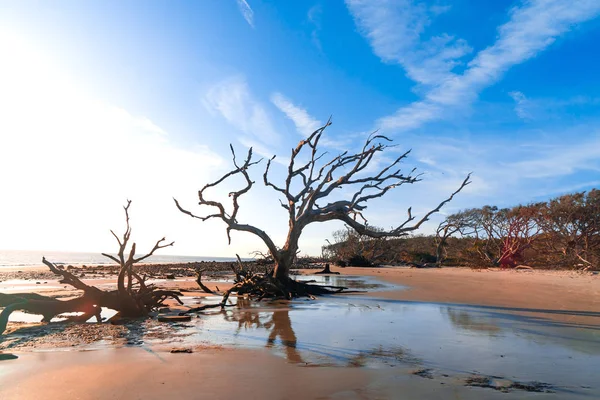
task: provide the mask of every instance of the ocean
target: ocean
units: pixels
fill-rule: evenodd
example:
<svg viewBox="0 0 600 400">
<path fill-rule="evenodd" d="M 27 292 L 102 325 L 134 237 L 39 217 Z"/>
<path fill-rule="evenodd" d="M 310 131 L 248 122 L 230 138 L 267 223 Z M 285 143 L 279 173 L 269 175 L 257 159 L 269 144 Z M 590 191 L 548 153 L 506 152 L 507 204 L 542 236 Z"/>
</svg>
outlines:
<svg viewBox="0 0 600 400">
<path fill-rule="evenodd" d="M 13 267 L 24 267 L 43 266 L 42 261 L 42 256 L 52 262 L 61 265 L 91 265 L 114 264 L 114 262 L 99 253 L 71 252 L 45 251 L 0 250 L 0 268 Z M 228 262 L 235 261 L 235 258 L 217 257 L 183 256 L 156 254 L 143 261 L 143 263 L 153 264 L 166 263 L 184 263 L 206 261 L 217 261 Z"/>
</svg>

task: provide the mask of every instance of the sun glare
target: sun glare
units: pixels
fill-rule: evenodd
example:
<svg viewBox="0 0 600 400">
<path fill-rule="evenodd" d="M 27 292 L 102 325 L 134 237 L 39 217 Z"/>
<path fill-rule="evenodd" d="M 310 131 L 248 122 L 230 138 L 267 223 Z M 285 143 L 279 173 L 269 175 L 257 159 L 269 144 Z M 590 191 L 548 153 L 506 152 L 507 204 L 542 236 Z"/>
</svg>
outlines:
<svg viewBox="0 0 600 400">
<path fill-rule="evenodd" d="M 115 221 L 113 227 L 120 226 L 120 207 L 126 198 L 141 199 L 135 206 L 135 215 L 148 215 L 159 206 L 172 208 L 170 197 L 188 185 L 189 174 L 203 175 L 209 167 L 221 164 L 221 159 L 205 148 L 182 149 L 170 143 L 167 133 L 148 118 L 135 116 L 123 109 L 94 98 L 89 93 L 83 93 L 64 67 L 29 42 L 10 32 L 1 32 L 0 37 L 0 53 L 4 62 L 0 63 L 0 108 L 4 111 L 0 123 L 0 164 L 3 172 L 3 189 L 11 195 L 3 197 L 1 211 L 4 228 L 0 234 L 0 242 L 3 248 L 70 248 L 89 249 L 90 242 L 106 246 L 110 245 L 107 222 Z M 27 218 L 38 221 L 41 227 L 51 227 L 54 234 L 49 236 L 46 228 L 33 231 L 23 224 L 25 214 L 9 210 L 26 210 Z M 166 234 L 154 227 L 154 236 Z M 154 215 L 153 220 L 164 218 Z M 160 190 L 155 186 L 160 181 Z"/>
</svg>

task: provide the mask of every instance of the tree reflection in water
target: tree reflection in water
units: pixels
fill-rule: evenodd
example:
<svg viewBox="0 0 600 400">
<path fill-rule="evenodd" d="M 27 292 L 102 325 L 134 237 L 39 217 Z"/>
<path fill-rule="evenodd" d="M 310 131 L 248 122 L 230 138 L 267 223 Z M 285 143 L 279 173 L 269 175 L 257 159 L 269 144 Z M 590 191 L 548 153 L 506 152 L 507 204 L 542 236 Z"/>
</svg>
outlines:
<svg viewBox="0 0 600 400">
<path fill-rule="evenodd" d="M 441 308 L 448 317 L 452 324 L 456 327 L 467 330 L 485 333 L 490 335 L 494 335 L 500 332 L 501 328 L 488 319 L 482 316 L 478 316 L 473 313 L 455 309 L 450 307 Z"/>
<path fill-rule="evenodd" d="M 256 304 L 246 298 L 238 297 L 237 304 L 237 310 L 225 313 L 225 319 L 230 322 L 238 322 L 237 334 L 242 330 L 255 329 L 266 329 L 269 333 L 265 347 L 272 348 L 280 343 L 288 361 L 294 363 L 305 363 L 297 350 L 297 338 L 293 330 L 288 307 L 275 304 L 275 309 L 272 311 L 258 311 Z"/>
<path fill-rule="evenodd" d="M 299 347 L 297 337 L 292 327 L 292 322 L 290 316 L 290 303 L 285 301 L 265 303 L 258 303 L 239 297 L 237 307 L 224 313 L 227 322 L 237 323 L 236 336 L 242 331 L 263 330 L 267 332 L 265 347 L 283 352 L 288 362 L 315 365 L 345 365 L 353 367 L 362 367 L 374 364 L 384 364 L 392 366 L 400 364 L 419 364 L 418 360 L 402 347 L 397 345 L 365 344 L 365 348 L 357 348 L 358 343 L 353 341 L 346 347 L 342 345 L 319 341 L 315 343 L 308 338 Z"/>
</svg>

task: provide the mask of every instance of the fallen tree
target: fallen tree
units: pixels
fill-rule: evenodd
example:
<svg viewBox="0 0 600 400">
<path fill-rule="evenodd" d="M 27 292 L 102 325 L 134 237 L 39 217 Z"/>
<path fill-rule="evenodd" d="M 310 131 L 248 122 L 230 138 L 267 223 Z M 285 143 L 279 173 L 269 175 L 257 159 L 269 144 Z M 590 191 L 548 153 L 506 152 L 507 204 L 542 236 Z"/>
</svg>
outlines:
<svg viewBox="0 0 600 400">
<path fill-rule="evenodd" d="M 179 291 L 165 290 L 147 283 L 145 279 L 135 272 L 134 265 L 151 256 L 156 250 L 173 245 L 173 242 L 166 244 L 164 238 L 158 240 L 150 252 L 140 257 L 136 257 L 136 243 L 132 244 L 127 257 L 125 255 L 131 236 L 131 228 L 129 222 L 129 208 L 132 201 L 128 201 L 125 207 L 126 229 L 121 239 L 111 230 L 119 245 L 117 256 L 101 253 L 105 256 L 116 262 L 120 267 L 117 279 L 117 289 L 108 291 L 102 290 L 94 286 L 87 285 L 72 273 L 57 265 L 43 258 L 43 263 L 55 274 L 61 277 L 60 283 L 67 284 L 83 292 L 81 296 L 68 300 L 60 300 L 35 294 L 24 294 L 12 295 L 0 294 L 0 306 L 5 307 L 0 316 L 0 333 L 4 332 L 10 314 L 15 311 L 22 311 L 43 316 L 43 322 L 48 322 L 53 318 L 64 313 L 82 313 L 72 319 L 85 321 L 94 316 L 99 323 L 101 319 L 101 310 L 105 307 L 117 311 L 120 317 L 145 317 L 152 311 L 164 305 L 166 299 L 171 298 L 182 304 Z"/>
<path fill-rule="evenodd" d="M 288 234 L 284 245 L 279 248 L 265 231 L 255 226 L 238 221 L 239 199 L 250 190 L 254 184 L 248 170 L 262 160 L 253 160 L 253 151 L 250 147 L 244 162 L 238 163 L 234 149 L 230 144 L 234 168 L 215 181 L 207 184 L 198 191 L 199 205 L 211 208 L 213 212 L 201 217 L 182 207 L 175 198 L 176 207 L 188 216 L 204 221 L 215 218 L 224 221 L 229 242 L 231 230 L 253 233 L 263 241 L 274 261 L 274 269 L 263 275 L 241 276 L 243 284 L 236 285 L 233 291 L 248 290 L 261 297 L 265 293 L 272 297 L 278 297 L 283 293 L 287 299 L 298 296 L 323 294 L 323 288 L 298 282 L 290 278 L 290 270 L 299 250 L 298 242 L 304 228 L 313 223 L 339 220 L 360 234 L 375 238 L 401 237 L 417 230 L 433 214 L 437 212 L 469 183 L 468 175 L 458 189 L 436 207 L 417 220 L 409 207 L 407 219 L 397 227 L 388 231 L 372 229 L 363 215 L 367 202 L 383 196 L 390 190 L 405 184 L 411 184 L 421 180 L 419 175 L 414 176 L 415 168 L 405 175 L 398 166 L 409 155 L 410 150 L 400 155 L 376 173 L 368 175 L 368 167 L 378 154 L 389 148 L 391 140 L 385 136 L 374 133 L 369 136 L 361 150 L 353 154 L 346 151 L 327 162 L 320 161 L 326 153 L 319 153 L 318 144 L 326 128 L 332 124 L 329 120 L 325 125 L 316 130 L 292 150 L 285 180 L 282 184 L 275 184 L 268 177 L 275 156 L 268 160 L 263 175 L 263 184 L 281 195 L 280 204 L 288 213 Z M 241 189 L 229 193 L 232 203 L 229 211 L 221 201 L 208 199 L 207 192 L 230 178 L 242 178 L 245 184 Z M 346 199 L 332 199 L 342 187 L 355 188 L 355 192 Z M 305 155 L 308 162 L 299 161 Z"/>
</svg>

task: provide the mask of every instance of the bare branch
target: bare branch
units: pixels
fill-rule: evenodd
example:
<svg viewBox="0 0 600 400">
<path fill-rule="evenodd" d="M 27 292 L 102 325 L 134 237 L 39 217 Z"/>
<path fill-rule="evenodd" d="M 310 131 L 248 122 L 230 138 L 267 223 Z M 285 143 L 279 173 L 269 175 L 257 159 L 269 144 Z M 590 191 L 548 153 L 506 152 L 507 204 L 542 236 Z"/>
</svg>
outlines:
<svg viewBox="0 0 600 400">
<path fill-rule="evenodd" d="M 263 175 L 263 183 L 282 196 L 279 204 L 289 213 L 287 241 L 282 248 L 278 248 L 267 234 L 256 227 L 238 222 L 236 218 L 239 208 L 238 198 L 249 191 L 254 183 L 249 177 L 248 170 L 252 164 L 252 148 L 243 164 L 239 163 L 231 146 L 234 168 L 219 179 L 204 186 L 199 192 L 199 205 L 213 207 L 217 210 L 212 214 L 202 217 L 182 208 L 175 199 L 176 207 L 182 212 L 190 216 L 204 221 L 211 218 L 219 218 L 227 224 L 226 231 L 229 239 L 232 230 L 251 232 L 258 236 L 264 241 L 276 264 L 275 276 L 285 278 L 288 272 L 278 273 L 280 266 L 287 272 L 298 251 L 298 241 L 303 229 L 310 223 L 334 220 L 341 220 L 362 234 L 374 237 L 396 237 L 405 235 L 419 228 L 433 214 L 437 212 L 469 183 L 469 175 L 455 192 L 415 223 L 410 208 L 408 212 L 408 219 L 399 226 L 389 231 L 372 230 L 362 213 L 366 208 L 369 201 L 383 196 L 391 190 L 405 184 L 411 184 L 420 181 L 421 174 L 415 175 L 415 168 L 405 174 L 398 166 L 410 155 L 410 150 L 401 154 L 374 174 L 366 174 L 367 168 L 378 154 L 393 146 L 390 138 L 377 132 L 370 133 L 359 152 L 353 154 L 346 151 L 323 163 L 321 160 L 326 153 L 319 152 L 318 145 L 322 135 L 327 127 L 331 125 L 331 119 L 326 124 L 317 129 L 305 139 L 300 141 L 291 152 L 284 183 L 277 184 L 268 179 L 275 157 L 268 160 Z M 216 186 L 232 175 L 242 175 L 247 183 L 241 190 L 231 192 L 233 209 L 231 215 L 227 215 L 223 203 L 206 199 L 205 194 L 206 189 Z M 355 188 L 349 198 L 330 201 L 321 207 L 317 204 L 332 199 L 335 190 L 347 186 Z M 299 163 L 298 159 L 305 156 L 305 160 Z"/>
<path fill-rule="evenodd" d="M 174 244 L 174 242 L 172 242 L 165 244 L 161 244 L 167 239 L 163 237 L 162 239 L 158 240 L 150 252 L 143 256 L 138 258 L 133 258 L 133 256 L 131 256 L 133 263 L 138 263 L 143 260 L 153 255 L 156 250 L 175 245 Z"/>
<path fill-rule="evenodd" d="M 120 263 L 120 260 L 113 256 L 107 253 L 102 253 L 100 254 L 114 261 L 118 264 Z"/>
<path fill-rule="evenodd" d="M 250 178 L 247 169 L 263 160 L 252 161 L 252 148 L 249 149 L 246 159 L 242 165 L 238 165 L 233 148 L 230 144 L 230 146 L 233 156 L 233 161 L 235 169 L 225 174 L 217 180 L 211 183 L 206 184 L 198 193 L 200 206 L 208 206 L 216 208 L 217 212 L 203 217 L 198 216 L 183 208 L 175 198 L 174 200 L 177 207 L 183 213 L 200 220 L 205 221 L 211 218 L 219 218 L 228 225 L 226 231 L 229 242 L 231 242 L 230 231 L 234 230 L 250 232 L 260 237 L 265 243 L 271 252 L 278 252 L 277 248 L 269 236 L 263 231 L 253 226 L 239 223 L 236 218 L 239 210 L 239 198 L 250 190 L 254 183 Z M 229 193 L 229 195 L 232 199 L 233 210 L 230 216 L 226 213 L 224 205 L 221 202 L 205 199 L 205 191 L 210 188 L 216 186 L 224 181 L 228 178 L 240 174 L 244 177 L 246 184 L 242 189 Z M 263 178 L 266 179 L 267 170 Z"/>
</svg>

